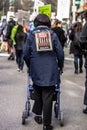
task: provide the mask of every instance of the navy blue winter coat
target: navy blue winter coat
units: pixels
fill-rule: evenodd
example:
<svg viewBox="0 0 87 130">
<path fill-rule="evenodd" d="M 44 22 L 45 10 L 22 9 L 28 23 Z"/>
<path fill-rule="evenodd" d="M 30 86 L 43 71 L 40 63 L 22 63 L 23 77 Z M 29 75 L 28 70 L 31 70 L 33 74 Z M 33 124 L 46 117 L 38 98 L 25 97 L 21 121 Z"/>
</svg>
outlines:
<svg viewBox="0 0 87 130">
<path fill-rule="evenodd" d="M 60 82 L 60 74 L 59 69 L 62 69 L 63 63 L 63 56 L 64 58 L 62 47 L 57 36 L 52 30 L 45 26 L 43 26 L 39 27 L 41 26 L 37 27 L 30 33 L 29 34 L 26 41 L 24 49 L 24 59 L 26 63 L 29 68 L 29 72 L 32 79 L 33 83 L 39 86 L 51 86 L 56 84 Z M 44 30 L 49 30 L 51 34 L 52 44 L 53 50 L 51 51 L 47 51 L 39 52 L 36 50 L 35 37 L 35 33 L 39 31 L 43 31 Z"/>
</svg>

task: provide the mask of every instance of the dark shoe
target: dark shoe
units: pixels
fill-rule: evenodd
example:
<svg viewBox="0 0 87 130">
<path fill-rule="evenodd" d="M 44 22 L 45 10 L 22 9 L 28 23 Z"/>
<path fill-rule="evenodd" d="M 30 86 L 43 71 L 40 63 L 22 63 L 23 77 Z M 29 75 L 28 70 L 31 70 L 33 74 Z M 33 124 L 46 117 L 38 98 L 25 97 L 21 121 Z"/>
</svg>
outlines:
<svg viewBox="0 0 87 130">
<path fill-rule="evenodd" d="M 42 117 L 38 116 L 35 116 L 34 118 L 35 122 L 39 123 L 37 124 L 42 124 Z"/>
<path fill-rule="evenodd" d="M 84 110 L 83 108 L 83 113 L 86 114 L 87 114 L 87 106 Z"/>
<path fill-rule="evenodd" d="M 11 60 L 11 56 L 10 57 L 9 55 L 8 60 Z"/>
<path fill-rule="evenodd" d="M 43 130 L 53 130 L 53 126 L 51 125 L 46 125 L 48 126 L 43 126 Z"/>
<path fill-rule="evenodd" d="M 15 60 L 14 56 L 13 58 L 12 56 L 10 60 Z"/>
<path fill-rule="evenodd" d="M 80 68 L 79 73 L 83 73 L 83 70 L 81 69 Z"/>
<path fill-rule="evenodd" d="M 75 74 L 78 74 L 78 70 L 75 70 Z"/>
<path fill-rule="evenodd" d="M 63 71 L 63 69 L 60 70 L 60 75 L 62 75 Z"/>
<path fill-rule="evenodd" d="M 11 56 L 10 57 L 9 55 L 8 60 L 15 60 L 15 58 Z"/>
</svg>

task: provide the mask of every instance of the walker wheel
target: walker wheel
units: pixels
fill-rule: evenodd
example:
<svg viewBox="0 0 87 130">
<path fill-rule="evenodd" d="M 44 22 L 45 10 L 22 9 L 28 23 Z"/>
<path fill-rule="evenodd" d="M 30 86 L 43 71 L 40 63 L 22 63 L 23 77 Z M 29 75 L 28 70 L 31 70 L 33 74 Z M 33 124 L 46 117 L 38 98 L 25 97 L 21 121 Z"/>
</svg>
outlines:
<svg viewBox="0 0 87 130">
<path fill-rule="evenodd" d="M 64 116 L 62 111 L 61 114 L 60 125 L 62 128 L 64 125 Z"/>
<path fill-rule="evenodd" d="M 29 117 L 30 113 L 30 102 L 26 102 L 26 108 L 27 114 Z"/>
<path fill-rule="evenodd" d="M 55 117 L 57 118 L 58 116 L 58 103 L 55 103 L 54 106 Z"/>
<path fill-rule="evenodd" d="M 26 113 L 26 112 L 25 110 L 22 114 L 22 125 L 25 125 Z"/>
</svg>

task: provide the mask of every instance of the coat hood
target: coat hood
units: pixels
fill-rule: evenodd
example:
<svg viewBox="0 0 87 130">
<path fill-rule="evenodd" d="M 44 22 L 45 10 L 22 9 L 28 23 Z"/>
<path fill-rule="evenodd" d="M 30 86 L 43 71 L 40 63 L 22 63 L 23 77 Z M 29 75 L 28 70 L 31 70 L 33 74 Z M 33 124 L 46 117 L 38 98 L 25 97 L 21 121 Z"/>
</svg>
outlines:
<svg viewBox="0 0 87 130">
<path fill-rule="evenodd" d="M 35 18 L 34 23 L 35 27 L 42 25 L 44 25 L 50 27 L 51 27 L 51 22 L 48 16 L 44 14 L 40 14 L 36 16 L 38 17 Z"/>
</svg>

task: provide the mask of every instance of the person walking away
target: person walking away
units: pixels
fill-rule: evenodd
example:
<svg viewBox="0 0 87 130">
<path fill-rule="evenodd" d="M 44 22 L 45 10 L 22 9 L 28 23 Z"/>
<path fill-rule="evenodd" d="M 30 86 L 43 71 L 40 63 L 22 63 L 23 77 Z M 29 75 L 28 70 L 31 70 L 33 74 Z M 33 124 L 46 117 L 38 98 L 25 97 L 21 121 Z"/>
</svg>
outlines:
<svg viewBox="0 0 87 130">
<path fill-rule="evenodd" d="M 80 34 L 80 38 L 81 46 L 85 56 L 85 65 L 86 73 L 85 86 L 84 98 L 84 102 L 83 102 L 85 106 L 84 110 L 83 108 L 83 113 L 86 114 L 87 114 L 87 11 L 85 11 L 84 14 L 85 21 L 86 21 L 84 25 Z"/>
<path fill-rule="evenodd" d="M 18 66 L 18 69 L 16 69 L 20 72 L 21 70 L 23 72 L 24 61 L 23 58 L 23 49 L 26 38 L 26 33 L 24 32 L 23 27 L 22 25 L 17 25 L 16 28 L 17 29 L 15 35 L 14 34 L 15 46 L 14 44 L 15 48 L 16 58 L 16 62 Z"/>
<path fill-rule="evenodd" d="M 57 19 L 54 19 L 52 23 L 52 29 L 57 35 L 59 39 L 63 49 L 63 54 L 64 52 L 64 47 L 67 40 L 67 37 L 65 36 L 65 32 L 62 28 L 62 22 Z M 64 61 L 63 63 L 63 68 L 64 66 Z M 63 69 L 62 72 L 63 74 Z"/>
<path fill-rule="evenodd" d="M 3 18 L 2 23 L 2 27 L 0 35 L 1 36 L 1 40 L 2 42 L 7 40 L 6 37 L 7 24 L 6 18 Z"/>
<path fill-rule="evenodd" d="M 65 41 L 66 43 L 67 37 L 65 36 L 65 32 L 62 28 L 62 22 L 57 19 L 54 19 L 52 23 L 52 29 L 57 35 L 59 39 L 63 49 L 64 49 Z"/>
<path fill-rule="evenodd" d="M 82 23 L 78 22 L 76 22 L 73 26 L 73 28 L 69 36 L 70 40 L 71 40 L 70 49 L 70 54 L 74 54 L 74 62 L 75 74 L 82 73 L 83 73 L 83 68 L 82 70 L 83 66 L 83 53 L 80 47 L 79 48 L 79 44 L 80 44 L 78 39 L 77 36 L 77 34 L 78 36 L 82 29 Z"/>
<path fill-rule="evenodd" d="M 10 51 L 11 49 L 10 56 L 9 55 L 8 60 L 14 60 L 15 58 L 15 56 L 13 50 L 14 49 L 13 44 L 11 38 L 11 33 L 12 29 L 15 25 L 15 21 L 13 20 L 13 16 L 11 17 L 10 18 L 7 24 L 7 29 L 6 36 L 8 43 L 10 49 L 11 47 Z"/>
<path fill-rule="evenodd" d="M 60 83 L 60 70 L 62 69 L 63 65 L 63 50 L 59 40 L 57 36 L 53 31 L 51 28 L 51 22 L 47 15 L 43 14 L 38 14 L 34 21 L 35 29 L 32 31 L 30 31 L 28 38 L 27 38 L 24 50 L 24 59 L 29 69 L 29 73 L 31 77 L 33 82 L 33 86 L 35 95 L 35 100 L 32 111 L 37 115 L 34 118 L 37 123 L 42 123 L 42 109 L 43 111 L 43 130 L 52 130 L 53 128 L 52 124 L 51 126 L 52 111 L 52 107 L 53 95 L 55 88 L 55 84 Z"/>
</svg>

